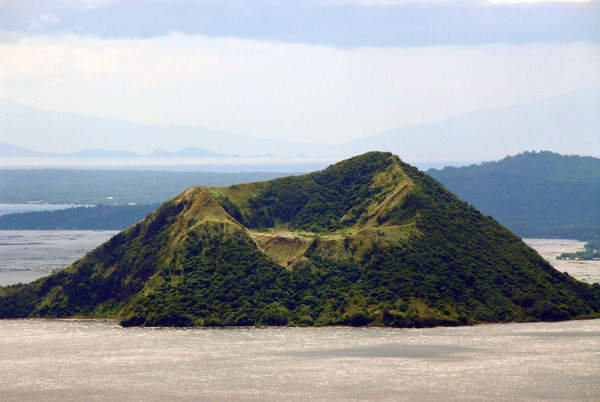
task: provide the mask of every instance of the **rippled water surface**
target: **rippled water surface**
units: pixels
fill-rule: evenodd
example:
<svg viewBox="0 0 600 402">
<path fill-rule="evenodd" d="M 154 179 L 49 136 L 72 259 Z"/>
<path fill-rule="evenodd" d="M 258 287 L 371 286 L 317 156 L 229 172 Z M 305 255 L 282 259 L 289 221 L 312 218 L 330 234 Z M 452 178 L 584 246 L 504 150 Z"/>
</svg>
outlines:
<svg viewBox="0 0 600 402">
<path fill-rule="evenodd" d="M 553 267 L 561 272 L 567 272 L 573 277 L 579 280 L 589 283 L 600 283 L 600 261 L 588 260 L 587 261 L 581 260 L 557 260 L 556 257 L 565 252 L 571 253 L 585 250 L 584 246 L 585 242 L 575 240 L 561 239 L 523 239 L 528 245 L 536 250 L 539 254 L 553 265 Z"/>
<path fill-rule="evenodd" d="M 514 401 L 566 400 L 573 401 L 600 401 L 600 320 L 553 323 L 488 325 L 455 328 L 415 329 L 294 328 L 176 329 L 121 328 L 112 321 L 5 320 L 0 322 L 0 399 L 9 400 L 232 400 L 280 401 L 348 400 L 465 401 L 475 400 Z"/>
<path fill-rule="evenodd" d="M 72 263 L 116 234 L 119 231 L 69 230 L 0 230 L 0 286 L 4 286 L 19 283 L 26 283 L 50 274 L 54 270 L 63 268 Z"/>
</svg>

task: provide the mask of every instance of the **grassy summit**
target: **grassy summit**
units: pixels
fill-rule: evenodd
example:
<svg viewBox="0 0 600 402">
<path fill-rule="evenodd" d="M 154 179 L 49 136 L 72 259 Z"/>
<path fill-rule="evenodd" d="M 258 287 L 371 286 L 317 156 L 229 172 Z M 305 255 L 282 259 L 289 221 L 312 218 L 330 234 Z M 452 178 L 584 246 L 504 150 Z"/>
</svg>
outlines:
<svg viewBox="0 0 600 402">
<path fill-rule="evenodd" d="M 226 187 L 191 187 L 144 219 L 65 269 L 31 284 L 0 288 L 0 317 L 117 317 L 122 325 L 169 326 L 250 325 L 346 325 L 425 326 L 535 320 L 561 320 L 586 316 L 598 316 L 600 309 L 600 290 L 559 273 L 509 231 L 455 197 L 434 180 L 389 153 L 370 152 L 310 174 Z"/>
</svg>

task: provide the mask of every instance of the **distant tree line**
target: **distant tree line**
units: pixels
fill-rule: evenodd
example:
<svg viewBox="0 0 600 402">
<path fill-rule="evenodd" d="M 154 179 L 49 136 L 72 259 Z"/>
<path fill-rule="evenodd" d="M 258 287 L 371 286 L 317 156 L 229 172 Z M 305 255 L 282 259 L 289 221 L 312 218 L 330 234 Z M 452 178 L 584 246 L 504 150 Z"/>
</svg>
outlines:
<svg viewBox="0 0 600 402">
<path fill-rule="evenodd" d="M 585 250 L 573 253 L 563 253 L 558 256 L 557 259 L 568 259 L 591 260 L 600 260 L 600 240 L 592 240 L 584 245 Z"/>
<path fill-rule="evenodd" d="M 101 205 L 90 207 L 85 206 L 53 211 L 41 211 L 9 214 L 0 216 L 0 230 L 70 230 L 74 229 L 103 230 L 119 230 L 124 229 L 134 224 L 156 209 L 161 204 L 148 204 L 144 205 L 110 206 Z"/>
</svg>

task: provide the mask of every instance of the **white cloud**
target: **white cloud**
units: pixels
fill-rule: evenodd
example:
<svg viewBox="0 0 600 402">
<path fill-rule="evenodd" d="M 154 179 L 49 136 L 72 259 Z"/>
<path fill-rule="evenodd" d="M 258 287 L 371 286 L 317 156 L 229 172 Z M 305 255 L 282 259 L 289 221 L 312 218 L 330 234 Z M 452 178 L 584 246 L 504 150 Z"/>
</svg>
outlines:
<svg viewBox="0 0 600 402">
<path fill-rule="evenodd" d="M 46 25 L 57 25 L 61 22 L 59 18 L 53 14 L 49 13 L 39 14 L 35 19 L 32 19 L 28 29 L 29 31 L 39 29 Z"/>
<path fill-rule="evenodd" d="M 83 5 L 84 10 L 85 9 L 92 9 L 101 8 L 108 5 L 113 4 L 118 2 L 118 0 L 76 0 L 74 3 L 78 5 Z"/>
<path fill-rule="evenodd" d="M 334 142 L 371 135 L 399 126 L 435 121 L 466 111 L 525 102 L 587 87 L 600 87 L 600 46 L 589 44 L 491 45 L 472 47 L 376 48 L 338 49 L 327 47 L 263 42 L 237 39 L 210 39 L 202 36 L 173 33 L 166 37 L 150 39 L 102 39 L 70 35 L 54 36 L 29 36 L 12 43 L 0 43 L 0 96 L 38 108 L 115 117 L 143 123 L 200 125 L 259 136 Z"/>
<path fill-rule="evenodd" d="M 34 30 L 38 29 L 42 27 L 42 24 L 35 19 L 32 19 L 30 25 L 28 26 L 28 30 Z"/>
<path fill-rule="evenodd" d="M 54 24 L 59 24 L 60 20 L 60 19 L 53 14 L 47 13 L 45 14 L 41 14 L 38 16 L 39 20 L 45 23 Z"/>
</svg>

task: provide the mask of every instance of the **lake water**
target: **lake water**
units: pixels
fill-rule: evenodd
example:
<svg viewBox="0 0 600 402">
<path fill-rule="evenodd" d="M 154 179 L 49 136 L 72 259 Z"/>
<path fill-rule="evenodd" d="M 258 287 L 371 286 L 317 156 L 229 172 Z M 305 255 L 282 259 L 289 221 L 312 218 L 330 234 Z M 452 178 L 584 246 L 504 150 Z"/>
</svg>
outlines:
<svg viewBox="0 0 600 402">
<path fill-rule="evenodd" d="M 7 158 L 0 159 L 0 169 L 39 169 L 44 168 L 59 169 L 104 169 L 192 171 L 241 172 L 307 172 L 322 169 L 340 160 L 341 156 L 323 156 L 293 157 L 289 156 L 267 157 L 206 157 L 184 158 L 154 158 L 150 157 L 130 158 Z"/>
<path fill-rule="evenodd" d="M 576 279 L 589 283 L 600 283 L 600 261 L 591 261 L 557 260 L 556 257 L 565 252 L 571 253 L 584 250 L 585 242 L 575 240 L 561 239 L 523 239 L 524 242 L 536 250 L 539 254 L 553 265 L 555 269 L 561 272 L 566 272 Z"/>
<path fill-rule="evenodd" d="M 72 263 L 89 251 L 95 248 L 118 232 L 117 231 L 69 230 L 0 230 L 0 287 L 21 282 L 26 283 L 50 274 L 53 270 L 62 268 Z"/>
<path fill-rule="evenodd" d="M 600 401 L 600 320 L 526 324 L 501 324 L 454 328 L 414 329 L 300 328 L 165 329 L 123 328 L 109 321 L 20 320 L 0 320 L 0 399 L 9 401 L 38 400 L 198 400 L 217 401 L 432 401 Z"/>
</svg>

